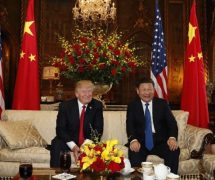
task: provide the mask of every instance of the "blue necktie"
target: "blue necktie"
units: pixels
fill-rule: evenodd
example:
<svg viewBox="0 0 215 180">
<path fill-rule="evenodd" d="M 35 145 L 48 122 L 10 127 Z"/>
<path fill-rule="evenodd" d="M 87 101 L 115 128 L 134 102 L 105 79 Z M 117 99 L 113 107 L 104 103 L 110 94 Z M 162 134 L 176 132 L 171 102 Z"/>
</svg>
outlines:
<svg viewBox="0 0 215 180">
<path fill-rule="evenodd" d="M 148 105 L 150 104 L 146 103 L 145 106 L 146 106 L 145 109 L 145 145 L 148 150 L 151 150 L 153 147 L 154 146 L 153 141 L 152 129 L 151 122 L 151 117 L 150 112 L 148 108 Z"/>
</svg>

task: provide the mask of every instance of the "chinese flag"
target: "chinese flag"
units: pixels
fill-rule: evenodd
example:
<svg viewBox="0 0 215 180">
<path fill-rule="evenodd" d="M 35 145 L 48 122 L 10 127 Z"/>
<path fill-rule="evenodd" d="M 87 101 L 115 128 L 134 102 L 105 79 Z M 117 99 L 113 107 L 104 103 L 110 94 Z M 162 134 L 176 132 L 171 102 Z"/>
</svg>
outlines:
<svg viewBox="0 0 215 180">
<path fill-rule="evenodd" d="M 36 110 L 40 109 L 39 77 L 38 66 L 37 40 L 35 24 L 34 15 L 34 0 L 29 0 L 28 5 L 25 23 L 24 28 L 23 38 L 22 42 L 19 62 L 17 75 L 15 87 L 14 91 L 13 104 L 13 109 L 32 110 Z"/>
<path fill-rule="evenodd" d="M 208 108 L 206 90 L 204 67 L 202 51 L 201 46 L 200 37 L 197 19 L 196 14 L 196 4 L 194 0 L 193 3 L 190 14 L 190 18 L 188 34 L 188 40 L 185 58 L 184 71 L 184 77 L 182 93 L 181 102 L 181 109 L 189 112 L 189 116 L 188 123 L 199 127 L 203 127 L 207 128 L 209 120 L 208 113 Z"/>
</svg>

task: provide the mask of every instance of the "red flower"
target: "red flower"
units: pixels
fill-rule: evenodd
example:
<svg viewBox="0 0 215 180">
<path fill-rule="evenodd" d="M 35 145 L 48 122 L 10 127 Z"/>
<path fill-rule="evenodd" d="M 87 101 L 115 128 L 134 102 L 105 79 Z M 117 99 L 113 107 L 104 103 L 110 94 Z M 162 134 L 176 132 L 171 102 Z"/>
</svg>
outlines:
<svg viewBox="0 0 215 180">
<path fill-rule="evenodd" d="M 102 56 L 105 57 L 107 57 L 107 54 L 104 52 Z"/>
<path fill-rule="evenodd" d="M 99 53 L 97 52 L 94 53 L 94 58 L 98 58 L 99 57 Z"/>
<path fill-rule="evenodd" d="M 125 56 L 129 58 L 132 56 L 130 52 L 126 50 L 125 52 Z"/>
<path fill-rule="evenodd" d="M 110 45 L 107 47 L 111 50 L 113 50 L 113 46 Z"/>
<path fill-rule="evenodd" d="M 124 66 L 121 68 L 122 72 L 126 72 L 126 67 Z"/>
<path fill-rule="evenodd" d="M 89 70 L 93 70 L 93 65 L 91 64 L 89 64 L 87 69 Z"/>
<path fill-rule="evenodd" d="M 86 62 L 87 61 L 83 58 L 80 58 L 79 61 L 80 64 L 85 64 Z"/>
<path fill-rule="evenodd" d="M 96 45 L 97 47 L 101 47 L 101 43 L 99 42 L 97 42 Z"/>
<path fill-rule="evenodd" d="M 69 56 L 69 60 L 72 65 L 75 63 L 75 60 L 73 56 Z"/>
<path fill-rule="evenodd" d="M 76 50 L 76 52 L 77 56 L 81 56 L 82 54 L 81 50 Z"/>
<path fill-rule="evenodd" d="M 86 155 L 85 153 L 81 153 L 79 157 L 80 162 L 79 160 L 80 164 L 80 166 L 83 167 L 83 162 L 80 160 L 84 159 L 82 158 L 87 156 Z"/>
<path fill-rule="evenodd" d="M 108 169 L 112 171 L 110 172 L 118 172 L 125 167 L 124 166 L 123 158 L 121 158 L 121 163 L 119 164 L 112 161 L 108 164 Z"/>
<path fill-rule="evenodd" d="M 85 51 L 86 54 L 89 54 L 90 52 L 89 48 L 88 50 L 87 48 Z"/>
<path fill-rule="evenodd" d="M 80 40 L 81 42 L 86 44 L 88 42 L 88 38 L 84 37 L 80 37 Z"/>
<path fill-rule="evenodd" d="M 114 54 L 117 56 L 121 55 L 120 54 L 120 50 L 114 50 Z"/>
<path fill-rule="evenodd" d="M 122 44 L 119 40 L 117 43 L 117 46 L 121 46 Z"/>
<path fill-rule="evenodd" d="M 96 151 L 102 152 L 102 147 L 100 145 L 96 145 L 94 148 L 95 152 Z"/>
<path fill-rule="evenodd" d="M 81 49 L 81 46 L 79 44 L 75 44 L 72 46 L 75 50 L 76 51 L 77 51 Z"/>
<path fill-rule="evenodd" d="M 111 73 L 114 77 L 117 73 L 117 70 L 116 69 L 112 69 L 111 72 Z"/>
<path fill-rule="evenodd" d="M 106 166 L 103 160 L 99 157 L 98 157 L 95 162 L 91 165 L 92 169 L 96 171 L 96 172 L 100 172 L 105 170 Z"/>
<path fill-rule="evenodd" d="M 119 61 L 115 60 L 110 61 L 113 63 L 111 64 L 118 65 L 119 65 Z"/>
<path fill-rule="evenodd" d="M 83 67 L 79 67 L 78 70 L 79 73 L 83 73 L 85 71 Z"/>
<path fill-rule="evenodd" d="M 133 62 L 128 62 L 128 66 L 130 66 L 132 68 L 136 67 L 135 63 Z"/>
<path fill-rule="evenodd" d="M 64 57 L 65 56 L 65 52 L 63 51 L 60 52 L 60 57 Z"/>
<path fill-rule="evenodd" d="M 68 68 L 69 67 L 63 64 L 61 64 L 60 63 L 59 68 L 61 71 L 66 71 Z"/>
<path fill-rule="evenodd" d="M 56 62 L 53 64 L 52 65 L 59 68 L 61 72 L 62 71 L 66 71 L 68 67 L 64 64 L 58 63 L 60 62 Z"/>
<path fill-rule="evenodd" d="M 97 60 L 98 59 L 94 58 L 91 63 L 94 65 L 97 63 Z"/>
<path fill-rule="evenodd" d="M 105 63 L 100 63 L 99 66 L 100 69 L 105 69 L 106 65 Z"/>
</svg>

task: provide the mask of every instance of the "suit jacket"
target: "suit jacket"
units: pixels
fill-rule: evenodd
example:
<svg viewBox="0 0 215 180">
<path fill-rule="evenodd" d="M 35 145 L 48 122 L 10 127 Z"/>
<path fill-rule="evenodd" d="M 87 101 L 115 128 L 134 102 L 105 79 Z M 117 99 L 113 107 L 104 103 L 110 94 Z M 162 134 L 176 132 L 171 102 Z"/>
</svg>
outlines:
<svg viewBox="0 0 215 180">
<path fill-rule="evenodd" d="M 169 106 L 165 100 L 158 98 L 153 98 L 152 102 L 152 106 L 153 120 L 155 131 L 154 139 L 156 139 L 156 143 L 162 142 L 166 142 L 167 141 L 169 137 L 175 137 L 177 140 L 178 133 L 178 129 L 176 121 L 169 107 Z M 126 121 L 126 126 L 129 144 L 132 140 L 137 139 L 140 143 L 144 144 L 145 142 L 145 119 L 143 107 L 140 98 L 137 98 L 132 102 L 128 105 Z"/>
<path fill-rule="evenodd" d="M 57 117 L 56 133 L 58 138 L 62 139 L 65 143 L 67 142 L 74 141 L 78 145 L 79 135 L 80 119 L 79 114 L 79 110 L 77 98 L 71 100 L 63 102 L 59 105 L 59 109 Z M 101 102 L 94 99 L 92 99 L 92 100 L 87 106 L 85 114 L 84 125 L 84 138 L 87 139 L 91 139 L 92 141 L 91 132 L 91 126 L 93 130 L 97 130 L 100 136 L 99 138 L 100 138 L 103 132 L 103 106 Z"/>
</svg>

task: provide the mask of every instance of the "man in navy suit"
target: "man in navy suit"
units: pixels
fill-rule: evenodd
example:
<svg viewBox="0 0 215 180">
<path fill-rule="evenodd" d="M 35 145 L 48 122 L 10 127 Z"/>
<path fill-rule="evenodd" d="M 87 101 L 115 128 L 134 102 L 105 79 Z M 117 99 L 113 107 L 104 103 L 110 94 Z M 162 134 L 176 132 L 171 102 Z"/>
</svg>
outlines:
<svg viewBox="0 0 215 180">
<path fill-rule="evenodd" d="M 150 79 L 143 78 L 137 82 L 136 87 L 136 91 L 139 98 L 136 99 L 128 105 L 126 121 L 126 126 L 129 144 L 129 157 L 132 166 L 140 166 L 142 161 L 146 161 L 146 157 L 150 154 L 157 155 L 164 159 L 164 163 L 171 168 L 171 172 L 176 173 L 177 175 L 180 150 L 179 150 L 177 142 L 178 130 L 176 121 L 166 101 L 162 99 L 154 97 L 154 82 Z M 147 137 L 145 140 L 146 134 L 146 107 L 147 105 L 147 110 L 150 117 L 150 129 L 152 132 L 152 139 L 151 146 L 149 149 L 146 145 Z"/>
<path fill-rule="evenodd" d="M 50 155 L 51 155 L 50 166 L 53 167 L 59 167 L 60 165 L 59 157 L 61 151 L 70 151 L 74 153 L 75 161 L 77 161 L 79 155 L 80 149 L 79 150 L 80 144 L 80 139 L 87 140 L 92 140 L 91 134 L 93 130 L 98 132 L 99 136 L 101 136 L 103 132 L 103 106 L 101 102 L 96 100 L 92 98 L 93 93 L 94 85 L 91 81 L 83 80 L 76 83 L 75 94 L 76 98 L 63 102 L 59 105 L 59 109 L 57 117 L 56 133 L 56 137 L 52 141 Z M 83 121 L 83 130 L 80 129 L 82 123 L 80 123 L 81 119 L 81 114 L 83 106 L 85 110 Z M 80 138 L 80 131 L 84 132 Z"/>
</svg>

